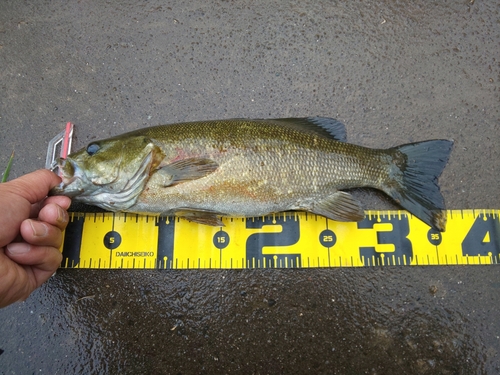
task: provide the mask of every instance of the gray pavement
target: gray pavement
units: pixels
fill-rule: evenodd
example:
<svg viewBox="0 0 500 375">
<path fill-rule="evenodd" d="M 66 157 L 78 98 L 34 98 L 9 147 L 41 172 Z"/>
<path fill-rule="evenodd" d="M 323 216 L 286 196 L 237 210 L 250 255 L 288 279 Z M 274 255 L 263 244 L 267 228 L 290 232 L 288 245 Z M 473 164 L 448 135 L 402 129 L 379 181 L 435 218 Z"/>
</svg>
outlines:
<svg viewBox="0 0 500 375">
<path fill-rule="evenodd" d="M 372 147 L 385 147 L 432 138 L 455 139 L 455 148 L 440 181 L 448 208 L 499 208 L 500 141 L 500 34 L 498 1 L 301 1 L 33 1 L 3 0 L 0 4 L 0 165 L 5 165 L 12 150 L 16 152 L 11 178 L 43 167 L 47 143 L 69 120 L 76 124 L 75 149 L 85 146 L 90 141 L 146 126 L 182 121 L 242 117 L 258 118 L 320 115 L 338 118 L 346 124 L 350 142 Z M 497 374 L 500 370 L 500 319 L 500 266 L 447 267 L 292 270 L 188 271 L 62 270 L 27 300 L 0 310 L 0 374 L 141 373 L 166 374 Z M 368 210 L 395 208 L 388 199 L 372 191 L 361 190 L 354 192 Z"/>
</svg>

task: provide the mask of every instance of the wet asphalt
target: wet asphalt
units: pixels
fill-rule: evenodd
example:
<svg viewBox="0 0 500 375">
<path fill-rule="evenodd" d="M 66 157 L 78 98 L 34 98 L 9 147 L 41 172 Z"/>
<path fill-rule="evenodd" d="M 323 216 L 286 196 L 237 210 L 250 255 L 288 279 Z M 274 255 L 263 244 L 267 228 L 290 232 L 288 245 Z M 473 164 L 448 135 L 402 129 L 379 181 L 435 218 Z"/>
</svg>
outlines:
<svg viewBox="0 0 500 375">
<path fill-rule="evenodd" d="M 278 1 L 30 1 L 3 0 L 0 4 L 0 165 L 5 165 L 12 150 L 16 152 L 11 178 L 44 167 L 47 143 L 69 121 L 76 123 L 75 150 L 91 141 L 146 126 L 183 121 L 241 117 L 253 118 L 321 116 L 336 117 L 347 125 L 348 141 L 370 147 L 385 147 L 432 138 L 454 139 L 455 145 L 450 162 L 439 180 L 448 208 L 500 208 L 500 113 L 500 34 L 498 1 Z M 150 271 L 62 270 L 24 302 L 0 310 L 0 374 L 74 374 L 107 373 L 138 374 L 496 374 L 500 372 L 500 266 L 435 266 L 431 267 L 378 267 L 361 269 Z M 396 208 L 386 197 L 372 191 L 361 190 L 354 192 L 368 210 Z"/>
</svg>

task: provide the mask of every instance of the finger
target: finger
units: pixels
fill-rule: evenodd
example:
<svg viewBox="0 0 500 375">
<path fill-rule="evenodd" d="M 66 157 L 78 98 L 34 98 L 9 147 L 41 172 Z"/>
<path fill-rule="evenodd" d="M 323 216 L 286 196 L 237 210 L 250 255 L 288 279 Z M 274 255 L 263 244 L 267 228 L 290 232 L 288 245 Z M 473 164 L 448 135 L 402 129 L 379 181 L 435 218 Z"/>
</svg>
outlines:
<svg viewBox="0 0 500 375">
<path fill-rule="evenodd" d="M 0 279 L 4 282 L 0 286 L 0 290 L 2 297 L 0 300 L 0 307 L 2 307 L 19 300 L 25 300 L 35 289 L 39 287 L 52 276 L 60 265 L 62 260 L 62 255 L 56 248 L 43 246 L 35 246 L 25 243 L 12 243 L 6 246 L 4 254 L 0 254 L 5 259 L 0 259 L 1 263 L 7 264 L 9 269 L 15 272 L 15 277 L 8 277 L 8 274 L 0 275 Z"/>
<path fill-rule="evenodd" d="M 42 169 L 23 176 L 11 181 L 4 183 L 2 187 L 8 191 L 17 195 L 21 196 L 33 204 L 40 201 L 46 197 L 50 189 L 58 185 L 62 180 L 54 173 L 48 170 Z"/>
<path fill-rule="evenodd" d="M 51 204 L 46 205 L 41 209 L 37 218 L 41 221 L 55 226 L 61 230 L 64 230 L 66 227 L 69 219 L 67 211 L 62 208 L 58 205 L 53 203 L 49 203 Z"/>
<path fill-rule="evenodd" d="M 29 218 L 37 218 L 39 213 L 42 206 L 42 202 L 39 202 L 32 204 L 30 209 Z"/>
<path fill-rule="evenodd" d="M 57 248 L 49 246 L 38 246 L 23 242 L 18 243 L 12 243 L 6 246 L 5 251 L 6 256 L 19 265 L 36 267 L 37 269 L 48 273 L 47 279 L 55 272 L 61 263 L 62 259 L 62 255 Z"/>
<path fill-rule="evenodd" d="M 46 246 L 54 247 L 59 248 L 62 243 L 62 231 L 56 226 L 44 222 L 31 219 L 26 219 L 21 223 L 20 232 L 24 240 L 31 245 Z"/>
<path fill-rule="evenodd" d="M 32 204 L 30 212 L 30 218 L 34 218 L 38 217 L 40 210 L 44 207 L 49 204 L 56 204 L 58 205 L 65 210 L 67 210 L 71 204 L 71 200 L 69 197 L 61 196 L 54 196 L 44 199 L 43 201 Z"/>
<path fill-rule="evenodd" d="M 25 269 L 25 267 L 18 264 L 13 261 L 5 254 L 4 249 L 0 248 L 0 308 L 8 305 L 14 302 L 27 298 L 34 288 L 34 284 L 32 284 Z"/>
<path fill-rule="evenodd" d="M 63 196 L 53 196 L 46 198 L 43 202 L 43 206 L 45 206 L 49 204 L 55 204 L 66 210 L 70 207 L 71 203 L 71 199 L 69 197 Z"/>
</svg>

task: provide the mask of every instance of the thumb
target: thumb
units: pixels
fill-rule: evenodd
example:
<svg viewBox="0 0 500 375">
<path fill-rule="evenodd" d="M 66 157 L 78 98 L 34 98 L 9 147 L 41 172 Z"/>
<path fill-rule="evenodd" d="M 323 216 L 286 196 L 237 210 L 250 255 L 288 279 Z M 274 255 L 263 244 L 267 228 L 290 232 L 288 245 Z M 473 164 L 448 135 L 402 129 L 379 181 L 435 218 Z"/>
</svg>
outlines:
<svg viewBox="0 0 500 375">
<path fill-rule="evenodd" d="M 40 201 L 46 197 L 51 188 L 58 185 L 62 180 L 54 173 L 45 169 L 41 169 L 28 174 L 27 174 L 16 179 L 5 183 L 1 185 L 2 190 L 7 191 L 22 197 L 27 200 L 32 204 Z"/>
</svg>

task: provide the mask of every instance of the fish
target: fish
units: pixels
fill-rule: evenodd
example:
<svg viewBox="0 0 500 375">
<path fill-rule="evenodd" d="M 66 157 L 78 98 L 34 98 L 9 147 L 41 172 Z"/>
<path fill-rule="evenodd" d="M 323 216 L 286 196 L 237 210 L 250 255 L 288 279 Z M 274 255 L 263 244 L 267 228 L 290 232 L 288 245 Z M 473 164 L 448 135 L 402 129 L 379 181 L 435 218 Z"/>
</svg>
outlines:
<svg viewBox="0 0 500 375">
<path fill-rule="evenodd" d="M 190 221 L 215 226 L 224 226 L 221 217 L 252 217 L 287 211 L 305 211 L 337 221 L 361 221 L 366 217 L 361 203 L 345 190 L 364 187 L 378 189 L 386 194 L 402 207 L 437 231 L 444 232 L 446 225 L 445 203 L 438 184 L 438 179 L 448 161 L 454 141 L 444 139 L 428 140 L 385 149 L 368 148 L 346 142 L 346 127 L 338 120 L 325 117 L 272 119 L 232 119 L 177 123 L 144 128 L 106 139 L 92 142 L 82 149 L 58 161 L 62 182 L 50 191 L 50 195 L 65 195 L 78 202 L 97 206 L 109 211 L 182 217 Z"/>
</svg>

